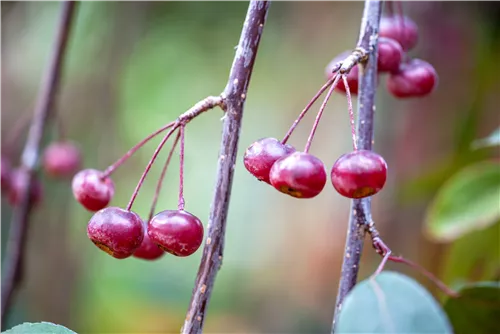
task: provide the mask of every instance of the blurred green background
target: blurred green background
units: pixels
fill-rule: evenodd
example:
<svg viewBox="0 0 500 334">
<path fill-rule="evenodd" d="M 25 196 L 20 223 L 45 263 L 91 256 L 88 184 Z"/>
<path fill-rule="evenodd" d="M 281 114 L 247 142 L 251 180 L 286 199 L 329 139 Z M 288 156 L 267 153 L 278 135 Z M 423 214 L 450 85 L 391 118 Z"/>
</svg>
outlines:
<svg viewBox="0 0 500 334">
<path fill-rule="evenodd" d="M 325 333 L 330 330 L 349 212 L 349 200 L 338 195 L 328 183 L 318 198 L 297 201 L 254 179 L 243 167 L 242 155 L 246 147 L 260 137 L 282 137 L 300 111 L 324 82 L 324 67 L 337 54 L 356 45 L 363 2 L 275 2 L 271 7 L 248 92 L 229 214 L 224 262 L 216 283 L 205 326 L 206 333 L 260 332 L 265 333 Z M 68 137 L 79 143 L 84 153 L 84 167 L 104 169 L 138 141 L 177 116 L 205 96 L 218 94 L 224 88 L 247 8 L 247 2 L 81 2 L 56 110 Z M 384 156 L 389 166 L 389 178 L 385 188 L 373 201 L 374 218 L 384 238 L 396 253 L 412 258 L 451 284 L 490 275 L 480 268 L 460 272 L 453 246 L 431 242 L 421 230 L 426 211 L 437 190 L 454 172 L 471 163 L 490 157 L 491 151 L 470 151 L 470 142 L 490 134 L 499 124 L 498 97 L 500 90 L 500 51 L 497 2 L 405 2 L 405 11 L 420 25 L 420 43 L 410 54 L 431 62 L 439 74 L 439 87 L 433 95 L 424 99 L 396 100 L 388 95 L 381 76 L 377 101 L 375 150 Z M 86 224 L 91 215 L 73 200 L 69 181 L 50 180 L 41 175 L 44 187 L 44 202 L 32 215 L 25 278 L 6 328 L 24 321 L 52 321 L 82 333 L 135 333 L 178 332 L 183 323 L 202 250 L 187 259 L 168 256 L 152 263 L 132 258 L 117 261 L 99 250 L 86 238 Z M 43 69 L 47 62 L 58 18 L 58 2 L 1 2 L 2 102 L 2 142 L 18 119 L 32 110 Z M 186 209 L 206 222 L 212 197 L 221 130 L 222 111 L 214 110 L 195 119 L 186 130 Z M 346 99 L 337 93 L 328 105 L 311 150 L 329 169 L 340 155 L 352 149 Z M 111 205 L 125 206 L 158 141 L 154 140 L 115 173 L 116 195 Z M 178 188 L 178 162 L 174 158 L 159 201 L 159 210 L 175 208 Z M 146 218 L 162 163 L 155 165 L 135 203 L 134 210 Z M 367 241 L 359 278 L 366 278 L 380 262 Z M 301 123 L 290 143 L 303 148 L 317 107 Z M 2 198 L 2 252 L 5 245 L 12 210 Z M 434 292 L 435 288 L 415 273 L 395 264 L 387 266 L 415 277 Z M 498 243 L 498 227 L 488 231 L 494 248 Z M 20 140 L 11 148 L 15 158 L 24 143 Z M 54 126 L 47 132 L 47 142 L 58 134 Z M 491 247 L 479 253 L 491 262 Z"/>
</svg>

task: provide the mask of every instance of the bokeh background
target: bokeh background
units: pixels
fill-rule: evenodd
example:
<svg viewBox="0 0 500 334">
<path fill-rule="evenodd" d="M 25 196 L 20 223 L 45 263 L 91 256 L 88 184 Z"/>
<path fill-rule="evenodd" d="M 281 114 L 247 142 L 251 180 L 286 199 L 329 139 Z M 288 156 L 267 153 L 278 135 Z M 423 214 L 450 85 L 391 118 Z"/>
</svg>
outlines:
<svg viewBox="0 0 500 334">
<path fill-rule="evenodd" d="M 246 147 L 260 137 L 282 137 L 307 102 L 324 82 L 324 67 L 338 53 L 355 47 L 363 2 L 275 2 L 271 6 L 248 94 L 229 214 L 224 262 L 216 283 L 205 326 L 206 333 L 327 333 L 331 325 L 349 212 L 349 200 L 338 195 L 329 184 L 317 198 L 297 201 L 254 179 L 243 167 L 242 155 Z M 84 166 L 104 169 L 138 141 L 171 120 L 205 96 L 219 93 L 224 88 L 247 7 L 247 2 L 85 2 L 80 4 L 59 100 L 55 108 L 67 137 L 79 143 L 84 153 Z M 387 93 L 381 76 L 377 101 L 375 150 L 384 156 L 389 166 L 389 178 L 385 188 L 373 201 L 374 219 L 386 241 L 395 252 L 417 261 L 451 284 L 481 276 L 481 269 L 458 274 L 453 246 L 431 242 L 421 230 L 426 211 L 438 188 L 459 168 L 487 157 L 491 152 L 469 150 L 471 141 L 489 135 L 499 124 L 498 95 L 500 88 L 499 4 L 494 2 L 404 2 L 405 11 L 420 25 L 420 43 L 410 55 L 432 62 L 440 76 L 439 87 L 431 97 L 398 101 Z M 73 200 L 69 181 L 50 180 L 41 175 L 44 188 L 44 202 L 32 215 L 25 278 L 6 328 L 25 321 L 52 321 L 82 333 L 135 333 L 178 332 L 183 323 L 202 250 L 187 259 L 168 256 L 152 263 L 132 258 L 117 261 L 99 250 L 86 238 L 86 224 L 91 215 Z M 1 2 L 2 69 L 2 145 L 19 119 L 32 111 L 43 68 L 47 63 L 60 10 L 58 2 Z M 214 110 L 195 119 L 186 130 L 186 209 L 207 222 L 218 155 L 222 112 Z M 335 93 L 320 124 L 311 152 L 321 158 L 329 169 L 340 155 L 351 150 L 349 122 L 345 97 Z M 148 144 L 113 176 L 117 189 L 112 205 L 125 206 L 158 141 Z M 174 158 L 159 201 L 159 209 L 175 208 L 178 189 L 178 161 Z M 143 217 L 147 215 L 161 168 L 161 157 L 141 191 L 133 208 Z M 304 146 L 319 103 L 300 125 L 290 142 L 300 148 Z M 368 277 L 380 261 L 367 242 L 361 265 L 360 278 Z M 12 210 L 2 197 L 2 247 L 3 251 Z M 412 275 L 434 292 L 435 288 L 419 275 L 399 265 L 388 264 L 388 268 Z M 24 136 L 5 147 L 15 160 L 23 145 Z M 58 137 L 57 126 L 50 126 L 45 142 Z"/>
</svg>

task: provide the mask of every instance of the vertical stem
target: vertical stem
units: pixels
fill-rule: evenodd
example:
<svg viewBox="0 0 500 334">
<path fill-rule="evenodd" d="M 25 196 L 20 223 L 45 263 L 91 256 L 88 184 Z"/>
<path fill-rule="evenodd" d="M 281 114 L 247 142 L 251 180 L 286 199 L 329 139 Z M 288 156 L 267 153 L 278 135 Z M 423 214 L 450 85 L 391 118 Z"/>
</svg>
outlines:
<svg viewBox="0 0 500 334">
<path fill-rule="evenodd" d="M 382 8 L 382 1 L 376 0 L 366 0 L 360 30 L 360 35 L 357 46 L 368 52 L 368 60 L 359 64 L 360 69 L 358 107 L 358 149 L 371 150 L 373 141 L 374 125 L 375 99 L 377 83 L 377 53 L 378 31 Z M 349 223 L 339 286 L 332 329 L 333 333 L 345 296 L 356 284 L 366 227 L 371 222 L 371 197 L 352 200 Z"/>
<path fill-rule="evenodd" d="M 270 5 L 270 1 L 251 1 L 249 6 L 226 87 L 222 94 L 226 113 L 224 120 L 214 195 L 211 207 L 207 229 L 207 236 L 190 303 L 181 333 L 201 333 L 208 305 L 217 273 L 222 264 L 225 230 L 233 177 L 244 106 L 248 87 L 264 26 Z"/>
<path fill-rule="evenodd" d="M 20 204 L 14 210 L 11 222 L 2 278 L 1 313 L 2 328 L 5 324 L 5 316 L 10 308 L 14 291 L 21 282 L 22 276 L 22 268 L 24 259 L 27 233 L 29 226 L 29 218 L 32 207 L 29 195 L 32 189 L 38 160 L 42 146 L 42 138 L 46 125 L 50 118 L 58 91 L 68 41 L 76 8 L 76 1 L 66 1 L 61 4 L 61 15 L 57 30 L 57 35 L 50 60 L 42 81 L 26 143 L 22 153 L 20 170 L 26 182 L 26 186 L 22 191 Z"/>
</svg>

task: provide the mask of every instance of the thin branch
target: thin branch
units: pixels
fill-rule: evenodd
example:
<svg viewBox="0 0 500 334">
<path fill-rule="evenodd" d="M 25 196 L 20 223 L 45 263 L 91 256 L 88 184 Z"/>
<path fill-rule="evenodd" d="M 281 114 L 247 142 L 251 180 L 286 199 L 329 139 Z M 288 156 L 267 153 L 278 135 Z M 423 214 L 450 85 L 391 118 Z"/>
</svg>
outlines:
<svg viewBox="0 0 500 334">
<path fill-rule="evenodd" d="M 359 63 L 360 68 L 358 108 L 358 119 L 357 123 L 358 131 L 358 149 L 371 150 L 374 130 L 374 122 L 375 100 L 377 81 L 377 52 L 378 30 L 382 9 L 382 1 L 374 0 L 366 0 L 361 25 L 357 49 L 367 51 L 367 58 Z M 332 329 L 333 333 L 345 296 L 356 284 L 360 261 L 366 229 L 371 221 L 371 197 L 352 200 L 349 223 L 339 286 Z"/>
<path fill-rule="evenodd" d="M 42 139 L 45 128 L 51 114 L 60 84 L 60 80 L 69 36 L 76 7 L 76 2 L 72 1 L 62 2 L 61 16 L 57 31 L 57 35 L 49 65 L 42 81 L 25 147 L 22 153 L 20 170 L 26 182 L 26 187 L 22 190 L 20 204 L 14 210 L 9 233 L 6 256 L 3 269 L 1 315 L 2 327 L 5 323 L 5 316 L 10 307 L 14 291 L 21 282 L 23 261 L 25 252 L 26 238 L 29 226 L 29 219 L 32 206 L 29 195 L 35 178 L 35 172 L 42 145 Z"/>
<path fill-rule="evenodd" d="M 248 86 L 270 4 L 270 1 L 251 1 L 247 13 L 226 87 L 222 95 L 225 101 L 224 105 L 226 113 L 224 120 L 221 145 L 218 163 L 215 189 L 207 229 L 207 235 L 202 257 L 194 286 L 193 293 L 181 333 L 201 333 L 208 305 L 217 273 L 222 264 L 225 232 L 228 209 L 240 131 L 244 105 Z"/>
</svg>

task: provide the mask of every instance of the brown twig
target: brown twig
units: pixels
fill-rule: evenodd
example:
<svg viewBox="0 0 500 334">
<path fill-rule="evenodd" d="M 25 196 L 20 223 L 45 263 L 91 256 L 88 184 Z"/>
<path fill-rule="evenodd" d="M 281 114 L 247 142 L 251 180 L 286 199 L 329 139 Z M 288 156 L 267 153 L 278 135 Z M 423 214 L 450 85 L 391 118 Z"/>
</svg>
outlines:
<svg viewBox="0 0 500 334">
<path fill-rule="evenodd" d="M 378 30 L 382 8 L 382 1 L 374 0 L 366 0 L 360 30 L 360 36 L 357 45 L 357 50 L 362 50 L 366 52 L 366 57 L 359 56 L 360 75 L 359 82 L 358 113 L 358 149 L 372 150 L 376 88 L 377 84 L 377 52 Z M 335 329 L 335 324 L 344 299 L 347 294 L 356 284 L 364 238 L 368 224 L 372 221 L 371 216 L 371 197 L 352 200 L 349 223 L 339 286 L 332 329 L 332 334 Z M 349 65 L 344 63 L 342 67 Z"/>
<path fill-rule="evenodd" d="M 234 59 L 227 84 L 222 94 L 224 101 L 225 114 L 217 171 L 215 190 L 208 223 L 206 240 L 190 303 L 181 333 L 201 333 L 209 301 L 214 284 L 216 275 L 222 264 L 225 232 L 228 209 L 235 163 L 244 105 L 248 87 L 260 40 L 270 5 L 270 1 L 251 1 L 247 13 Z"/>
<path fill-rule="evenodd" d="M 69 36 L 76 7 L 76 1 L 67 1 L 62 3 L 60 22 L 58 26 L 56 39 L 48 67 L 42 81 L 26 143 L 21 158 L 21 168 L 22 176 L 26 181 L 26 186 L 23 190 L 20 197 L 20 203 L 14 210 L 11 222 L 2 278 L 2 289 L 1 318 L 3 327 L 6 314 L 10 307 L 14 291 L 21 282 L 26 240 L 29 224 L 29 218 L 32 207 L 29 195 L 34 181 L 36 167 L 42 145 L 42 137 L 53 108 L 59 86 Z"/>
</svg>

